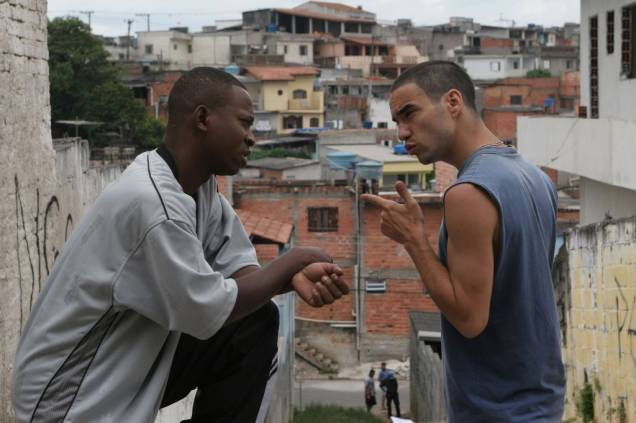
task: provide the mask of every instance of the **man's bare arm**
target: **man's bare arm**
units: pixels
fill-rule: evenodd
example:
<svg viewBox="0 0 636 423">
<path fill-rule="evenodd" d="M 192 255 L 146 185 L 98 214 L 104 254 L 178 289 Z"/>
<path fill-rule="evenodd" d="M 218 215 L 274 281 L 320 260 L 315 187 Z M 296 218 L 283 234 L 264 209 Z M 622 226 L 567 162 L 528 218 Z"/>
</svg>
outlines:
<svg viewBox="0 0 636 423">
<path fill-rule="evenodd" d="M 410 195 L 403 184 L 395 185 L 405 204 L 400 204 L 377 197 L 365 196 L 365 200 L 372 202 L 382 208 L 382 230 L 386 235 L 403 244 L 416 266 L 424 285 L 440 310 L 455 328 L 465 337 L 472 338 L 477 336 L 487 327 L 494 272 L 493 240 L 497 232 L 498 222 L 498 210 L 486 194 L 473 185 L 465 184 L 457 185 L 448 191 L 445 198 L 445 224 L 448 232 L 447 253 L 448 268 L 442 264 L 424 234 L 424 218 L 418 204 Z"/>
</svg>

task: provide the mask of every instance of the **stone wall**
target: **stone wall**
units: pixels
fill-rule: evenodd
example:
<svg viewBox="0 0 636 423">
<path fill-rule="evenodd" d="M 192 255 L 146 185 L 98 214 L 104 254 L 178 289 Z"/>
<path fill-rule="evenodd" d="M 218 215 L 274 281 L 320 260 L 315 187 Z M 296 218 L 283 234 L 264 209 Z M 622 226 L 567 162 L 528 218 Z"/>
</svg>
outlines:
<svg viewBox="0 0 636 423">
<path fill-rule="evenodd" d="M 566 248 L 562 250 L 555 265 L 554 278 L 558 305 L 561 316 L 564 358 L 568 379 L 565 420 L 576 416 L 576 402 L 586 382 L 592 386 L 595 394 L 594 405 L 596 420 L 612 422 L 631 421 L 636 415 L 636 217 L 590 225 L 574 230 L 567 235 Z M 627 420 L 619 419 L 623 412 Z"/>
<path fill-rule="evenodd" d="M 50 247 L 59 234 L 56 223 L 46 218 L 46 228 L 44 222 L 47 208 L 55 196 L 55 178 L 54 151 L 51 143 L 46 20 L 46 1 L 21 2 L 0 0 L 0 123 L 0 331 L 3 341 L 0 345 L 0 422 L 10 421 L 13 414 L 10 399 L 10 377 L 14 354 L 21 327 L 25 320 L 42 281 L 53 259 Z"/>
</svg>

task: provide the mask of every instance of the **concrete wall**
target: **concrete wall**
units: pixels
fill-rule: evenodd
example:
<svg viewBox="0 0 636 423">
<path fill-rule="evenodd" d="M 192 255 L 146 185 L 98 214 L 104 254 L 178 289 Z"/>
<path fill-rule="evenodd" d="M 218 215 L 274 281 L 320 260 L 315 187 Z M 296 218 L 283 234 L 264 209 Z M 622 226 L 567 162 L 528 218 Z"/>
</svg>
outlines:
<svg viewBox="0 0 636 423">
<path fill-rule="evenodd" d="M 387 129 L 396 129 L 396 123 L 392 119 L 388 99 L 369 98 L 368 113 L 368 120 L 373 122 L 373 127 L 377 128 L 379 122 L 383 122 L 387 124 Z"/>
<path fill-rule="evenodd" d="M 518 132 L 518 147 L 521 153 L 536 164 L 575 174 L 607 184 L 636 191 L 636 168 L 633 161 L 636 156 L 636 120 L 608 119 L 588 119 L 537 117 L 519 117 L 517 122 Z"/>
<path fill-rule="evenodd" d="M 36 1 L 27 3 L 0 2 L 0 108 L 2 115 L 0 122 L 0 217 L 0 331 L 3 341 L 0 345 L 0 421 L 10 421 L 13 414 L 10 398 L 10 377 L 18 338 L 33 301 L 52 261 L 51 245 L 58 244 L 61 235 L 63 241 L 64 219 L 48 220 L 44 229 L 45 210 L 57 193 L 54 156 L 50 133 L 50 119 L 46 17 L 46 1 Z"/>
<path fill-rule="evenodd" d="M 636 215 L 636 191 L 609 185 L 586 178 L 581 178 L 579 183 L 581 195 L 581 223 L 584 225 L 602 221 L 608 218 L 617 219 Z"/>
<path fill-rule="evenodd" d="M 491 80 L 512 77 L 520 77 L 525 76 L 528 71 L 535 68 L 534 60 L 530 56 L 514 55 L 489 56 L 485 55 L 465 55 L 463 65 L 473 80 Z M 517 63 L 517 68 L 514 67 L 513 63 Z"/>
<path fill-rule="evenodd" d="M 634 120 L 634 111 L 636 107 L 636 79 L 626 79 L 621 76 L 621 52 L 622 30 L 621 21 L 622 7 L 633 4 L 633 0 L 606 0 L 601 2 L 593 0 L 581 0 L 581 28 L 580 32 L 581 42 L 580 54 L 581 80 L 581 105 L 588 105 L 589 114 L 590 97 L 590 16 L 598 15 L 598 41 L 599 77 L 599 117 L 604 118 L 614 118 L 628 120 Z M 607 55 L 606 42 L 607 29 L 606 22 L 606 13 L 610 10 L 614 10 L 615 20 L 614 53 Z"/>
<path fill-rule="evenodd" d="M 200 34 L 195 34 L 192 39 L 192 50 L 193 48 L 192 59 L 193 67 L 202 66 L 228 66 L 231 62 L 231 57 L 230 36 L 220 33 L 202 33 Z"/>
<path fill-rule="evenodd" d="M 558 306 L 561 318 L 564 358 L 567 374 L 566 419 L 576 416 L 575 402 L 587 378 L 596 393 L 594 405 L 596 421 L 619 422 L 619 409 L 622 401 L 627 421 L 631 422 L 636 413 L 636 218 L 630 218 L 611 222 L 595 224 L 573 230 L 566 236 L 566 249 L 562 250 L 555 266 L 554 279 Z"/>
<path fill-rule="evenodd" d="M 174 31 L 144 31 L 138 33 L 138 44 L 137 57 L 141 60 L 154 61 L 158 60 L 167 63 L 166 70 L 188 70 L 192 68 L 192 53 L 189 52 L 188 45 L 192 45 L 192 35 Z M 152 54 L 146 54 L 145 45 L 153 45 L 153 50 Z"/>
</svg>

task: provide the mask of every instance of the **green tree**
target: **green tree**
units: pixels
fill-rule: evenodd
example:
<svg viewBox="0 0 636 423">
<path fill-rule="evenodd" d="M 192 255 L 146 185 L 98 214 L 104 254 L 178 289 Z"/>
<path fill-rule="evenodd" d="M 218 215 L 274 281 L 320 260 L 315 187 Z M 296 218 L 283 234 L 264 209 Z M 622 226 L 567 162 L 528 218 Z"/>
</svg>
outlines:
<svg viewBox="0 0 636 423">
<path fill-rule="evenodd" d="M 52 121 L 76 118 L 104 122 L 90 132 L 94 136 L 92 140 L 100 144 L 106 141 L 106 133 L 117 133 L 127 142 L 133 142 L 143 146 L 155 146 L 163 137 L 164 126 L 146 115 L 143 105 L 135 99 L 132 91 L 120 82 L 120 70 L 108 62 L 108 55 L 100 40 L 91 34 L 89 26 L 76 18 L 66 17 L 52 19 L 48 24 L 49 66 Z"/>
<path fill-rule="evenodd" d="M 534 78 L 551 77 L 551 73 L 547 70 L 543 69 L 534 69 L 536 70 L 531 70 L 527 72 L 526 76 L 529 78 Z"/>
</svg>

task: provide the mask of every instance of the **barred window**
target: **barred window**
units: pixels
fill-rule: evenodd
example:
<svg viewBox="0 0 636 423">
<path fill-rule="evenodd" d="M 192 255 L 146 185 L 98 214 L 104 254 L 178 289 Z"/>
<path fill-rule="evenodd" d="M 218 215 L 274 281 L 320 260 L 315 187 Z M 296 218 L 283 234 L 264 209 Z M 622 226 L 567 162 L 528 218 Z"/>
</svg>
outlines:
<svg viewBox="0 0 636 423">
<path fill-rule="evenodd" d="M 338 207 L 310 207 L 307 209 L 308 213 L 308 232 L 338 232 Z"/>
<path fill-rule="evenodd" d="M 615 30 L 614 23 L 614 11 L 612 10 L 607 12 L 606 17 L 606 26 L 607 34 L 606 38 L 607 42 L 606 46 L 607 50 L 607 54 L 612 54 L 614 51 L 614 34 Z"/>
<path fill-rule="evenodd" d="M 636 56 L 634 39 L 636 32 L 636 6 L 622 8 L 622 32 L 621 65 L 621 74 L 628 78 L 636 78 Z"/>
</svg>

